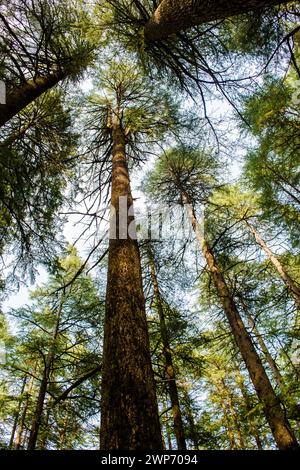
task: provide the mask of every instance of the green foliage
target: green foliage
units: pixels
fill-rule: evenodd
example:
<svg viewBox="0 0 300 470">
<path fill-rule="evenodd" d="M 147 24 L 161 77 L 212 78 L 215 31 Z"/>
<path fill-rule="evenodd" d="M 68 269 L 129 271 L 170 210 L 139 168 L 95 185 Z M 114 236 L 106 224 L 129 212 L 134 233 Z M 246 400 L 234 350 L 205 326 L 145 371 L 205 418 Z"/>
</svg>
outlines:
<svg viewBox="0 0 300 470">
<path fill-rule="evenodd" d="M 260 205 L 267 215 L 275 220 L 277 224 L 283 224 L 290 233 L 294 243 L 299 243 L 298 229 L 299 221 L 299 208 L 300 204 L 299 191 L 300 176 L 299 169 L 299 106 L 294 98 L 295 89 L 285 83 L 271 80 L 267 82 L 261 92 L 246 101 L 245 109 L 247 119 L 252 125 L 252 132 L 256 136 L 258 143 L 257 147 L 249 152 L 246 159 L 245 175 L 254 191 L 260 192 Z"/>
<path fill-rule="evenodd" d="M 214 153 L 195 148 L 182 146 L 169 150 L 162 155 L 157 162 L 154 170 L 150 172 L 146 178 L 145 185 L 145 191 L 150 193 L 155 199 L 170 203 L 176 201 L 181 202 L 182 192 L 188 193 L 191 203 L 200 203 L 206 201 L 212 190 L 216 185 L 219 165 L 216 157 Z"/>
<path fill-rule="evenodd" d="M 129 57 L 127 61 L 117 56 L 115 59 L 111 59 L 109 66 L 100 67 L 94 79 L 94 91 L 90 94 L 83 107 L 84 143 L 85 155 L 94 162 L 97 175 L 100 168 L 101 188 L 108 190 L 106 182 L 110 180 L 113 127 L 117 121 L 124 131 L 127 157 L 130 169 L 146 161 L 156 153 L 161 151 L 161 146 L 170 139 L 190 128 L 191 118 L 181 113 L 179 100 L 168 92 L 165 86 L 155 86 L 141 71 Z"/>
<path fill-rule="evenodd" d="M 2 398 L 7 402 L 6 413 L 21 399 L 21 410 L 25 406 L 24 397 L 18 397 L 13 378 L 19 381 L 18 374 L 21 378 L 33 376 L 35 380 L 26 416 L 27 426 L 31 426 L 32 415 L 37 398 L 40 381 L 45 373 L 45 364 L 50 363 L 50 373 L 47 385 L 47 391 L 42 424 L 39 435 L 40 445 L 45 434 L 49 446 L 66 446 L 81 445 L 88 442 L 83 436 L 83 429 L 98 412 L 97 398 L 99 390 L 97 377 L 92 377 L 79 385 L 75 391 L 80 397 L 76 402 L 62 401 L 56 405 L 55 401 L 72 383 L 100 364 L 99 342 L 103 315 L 103 308 L 96 288 L 91 278 L 83 272 L 77 274 L 82 263 L 74 247 L 69 246 L 65 253 L 52 265 L 50 277 L 46 284 L 32 291 L 30 305 L 9 312 L 8 318 L 16 318 L 18 332 L 12 345 L 8 350 L 6 366 L 6 377 L 7 389 Z M 68 415 L 68 431 L 73 436 L 71 445 L 69 436 L 66 443 L 61 441 L 62 435 L 61 423 Z M 53 420 L 51 430 L 48 426 L 49 419 Z M 82 419 L 86 420 L 86 424 L 81 423 Z"/>
<path fill-rule="evenodd" d="M 299 116 L 297 81 L 299 77 L 299 35 L 295 23 L 298 12 L 296 4 L 245 15 L 195 27 L 152 44 L 145 42 L 144 27 L 157 5 L 158 1 L 100 0 L 90 5 L 86 1 L 31 0 L 0 1 L 0 21 L 3 31 L 0 43 L 0 76 L 10 90 L 36 78 L 60 71 L 68 77 L 63 87 L 54 88 L 35 101 L 3 127 L 0 145 L 0 252 L 5 262 L 15 257 L 13 265 L 38 261 L 47 267 L 49 280 L 32 291 L 29 304 L 0 315 L 0 340 L 6 347 L 6 362 L 0 371 L 1 448 L 9 448 L 9 433 L 24 420 L 23 431 L 30 429 L 42 378 L 47 376 L 47 387 L 38 440 L 38 449 L 80 449 L 97 447 L 99 436 L 101 350 L 103 333 L 105 266 L 97 274 L 97 286 L 88 273 L 90 269 L 71 244 L 57 257 L 64 220 L 58 215 L 70 202 L 82 216 L 92 217 L 84 227 L 86 239 L 90 236 L 91 220 L 95 221 L 97 238 L 107 220 L 98 212 L 106 202 L 111 176 L 112 135 L 115 121 L 124 130 L 126 151 L 133 180 L 144 176 L 142 187 L 148 202 L 183 203 L 185 194 L 192 206 L 205 205 L 205 236 L 214 252 L 232 298 L 236 304 L 276 392 L 285 408 L 287 417 L 295 428 L 299 417 L 299 334 L 300 318 L 289 291 L 244 224 L 248 219 L 275 250 L 278 258 L 296 285 L 300 285 L 299 245 Z M 188 449 L 274 449 L 272 437 L 264 418 L 262 403 L 258 400 L 224 317 L 222 302 L 201 254 L 189 240 L 177 240 L 175 233 L 167 242 L 155 244 L 154 256 L 169 347 L 173 363 Z M 143 277 L 153 366 L 163 434 L 168 447 L 174 446 L 175 437 L 159 313 L 146 257 L 142 248 Z M 237 111 L 243 95 L 243 117 L 242 132 L 222 108 L 224 101 L 216 101 L 219 92 Z M 244 165 L 242 177 L 234 184 L 229 184 L 224 160 L 236 162 L 239 157 Z M 93 80 L 93 91 L 87 94 L 73 84 L 83 77 Z M 281 385 L 276 380 L 267 352 L 273 359 L 282 377 Z M 140 174 L 141 162 L 155 165 L 146 175 Z M 213 132 L 205 135 L 204 116 Z M 24 431 L 21 437 L 21 448 L 26 448 L 26 435 Z M 67 195 L 69 191 L 78 198 L 73 202 Z M 216 112 L 217 119 L 209 120 L 209 114 Z M 97 241 L 87 260 L 99 246 Z M 98 372 L 85 378 L 96 367 Z"/>
<path fill-rule="evenodd" d="M 166 80 L 172 88 L 184 90 L 193 98 L 195 93 L 199 93 L 205 108 L 206 101 L 215 90 L 215 86 L 224 96 L 232 92 L 231 85 L 235 88 L 239 79 L 248 76 L 248 70 L 244 68 L 244 55 L 246 51 L 250 58 L 261 58 L 268 59 L 285 35 L 287 27 L 284 15 L 278 15 L 277 9 L 271 8 L 262 12 L 238 16 L 219 22 L 215 22 L 211 25 L 203 24 L 169 36 L 163 40 L 148 44 L 145 39 L 144 30 L 145 25 L 157 7 L 159 2 L 152 0 L 138 0 L 133 2 L 129 0 L 111 0 L 98 2 L 99 23 L 108 30 L 112 37 L 113 42 L 120 44 L 128 51 L 136 55 L 141 67 L 154 78 Z M 234 77 L 226 72 L 234 70 Z"/>
<path fill-rule="evenodd" d="M 264 55 L 268 56 L 272 54 L 278 42 L 282 37 L 284 32 L 283 25 L 276 14 L 276 10 L 272 8 L 263 12 L 251 12 L 246 15 L 240 15 L 237 21 L 230 19 L 225 21 L 221 28 L 221 32 L 224 38 L 224 42 L 230 51 L 260 56 Z"/>
<path fill-rule="evenodd" d="M 17 119 L 12 121 L 5 130 L 4 138 L 0 144 L 0 166 L 2 178 L 0 184 L 0 245 L 3 249 L 8 243 L 14 247 L 17 262 L 30 262 L 39 258 L 38 253 L 42 251 L 44 260 L 47 252 L 53 253 L 55 247 L 54 236 L 57 230 L 57 213 L 64 201 L 64 194 L 66 186 L 72 175 L 72 157 L 75 152 L 77 137 L 72 128 L 72 121 L 69 110 L 65 106 L 64 99 L 61 92 L 55 90 L 49 92 L 29 106 Z"/>
</svg>

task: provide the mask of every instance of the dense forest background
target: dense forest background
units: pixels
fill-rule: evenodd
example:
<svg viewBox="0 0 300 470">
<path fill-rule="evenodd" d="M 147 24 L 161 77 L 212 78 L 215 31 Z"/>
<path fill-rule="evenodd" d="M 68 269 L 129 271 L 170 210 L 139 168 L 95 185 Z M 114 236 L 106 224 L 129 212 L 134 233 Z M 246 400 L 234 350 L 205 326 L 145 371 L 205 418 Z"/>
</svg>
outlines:
<svg viewBox="0 0 300 470">
<path fill-rule="evenodd" d="M 300 189 L 300 9 L 299 2 L 260 1 L 120 0 L 0 0 L 0 251 L 2 268 L 0 275 L 0 448 L 13 450 L 60 449 L 156 449 L 297 449 L 300 436 L 300 259 L 299 255 Z"/>
</svg>

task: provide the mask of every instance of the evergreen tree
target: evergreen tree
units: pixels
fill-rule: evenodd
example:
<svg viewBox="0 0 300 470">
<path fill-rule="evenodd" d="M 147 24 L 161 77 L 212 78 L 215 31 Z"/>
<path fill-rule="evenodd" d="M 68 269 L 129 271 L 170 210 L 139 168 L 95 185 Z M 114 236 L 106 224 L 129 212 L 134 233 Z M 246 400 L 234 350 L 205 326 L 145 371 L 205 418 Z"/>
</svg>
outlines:
<svg viewBox="0 0 300 470">
<path fill-rule="evenodd" d="M 6 89 L 6 102 L 0 104 L 0 127 L 42 94 L 67 78 L 77 79 L 84 70 L 92 61 L 97 41 L 89 33 L 89 24 L 91 18 L 86 9 L 82 8 L 79 2 L 71 3 L 66 1 L 60 2 L 53 0 L 16 1 L 10 2 L 0 0 L 0 21 L 2 32 L 1 43 L 0 47 L 3 54 L 0 71 L 0 79 L 4 82 Z"/>
<path fill-rule="evenodd" d="M 64 202 L 66 187 L 72 176 L 73 160 L 77 138 L 72 126 L 72 118 L 61 93 L 52 90 L 26 108 L 26 112 L 21 113 L 18 119 L 12 120 L 9 126 L 5 127 L 3 139 L 0 143 L 0 165 L 1 171 L 0 194 L 0 244 L 2 251 L 6 249 L 13 251 L 16 263 L 28 264 L 35 260 L 46 261 L 47 255 L 53 254 L 57 243 L 57 212 Z M 38 255 L 42 252 L 42 258 Z"/>
<path fill-rule="evenodd" d="M 96 95 L 92 96 L 87 129 L 94 130 L 94 116 L 100 125 L 92 134 L 94 153 L 98 161 L 102 159 L 102 176 L 107 163 L 111 172 L 109 178 L 111 182 L 111 207 L 109 237 L 108 277 L 106 295 L 106 319 L 105 324 L 102 381 L 101 430 L 101 449 L 117 449 L 162 448 L 153 375 L 152 371 L 141 272 L 139 249 L 137 241 L 133 208 L 133 201 L 129 176 L 129 168 L 135 160 L 139 162 L 151 144 L 172 126 L 173 104 L 169 105 L 167 98 L 156 92 L 153 86 L 131 66 L 116 60 L 107 71 L 103 71 L 100 83 L 104 96 Z M 93 121 L 89 120 L 92 112 Z"/>
<path fill-rule="evenodd" d="M 66 286 L 77 272 L 82 263 L 74 248 L 70 247 L 67 253 L 53 266 L 49 282 L 32 292 L 32 305 L 13 311 L 8 314 L 16 317 L 22 328 L 22 335 L 9 355 L 7 365 L 12 373 L 21 373 L 20 391 L 16 398 L 17 406 L 11 434 L 10 446 L 18 449 L 26 445 L 29 450 L 46 447 L 47 439 L 53 439 L 49 434 L 50 419 L 60 419 L 61 412 L 66 415 L 65 404 L 61 405 L 62 401 L 67 399 L 72 389 L 81 387 L 81 382 L 75 382 L 77 377 L 85 375 L 85 384 L 82 390 L 83 396 L 80 411 L 82 416 L 89 400 L 89 389 L 87 380 L 93 378 L 99 370 L 99 333 L 103 308 L 91 278 L 82 274 L 70 286 Z M 70 381 L 75 383 L 62 397 L 62 387 L 66 388 Z M 72 417 L 74 407 L 67 406 L 69 418 L 73 421 L 77 416 Z M 25 425 L 30 430 L 27 444 L 24 434 Z M 98 395 L 98 383 L 94 389 L 91 394 Z M 57 405 L 60 410 L 59 416 L 52 415 L 57 410 Z M 89 406 L 86 410 L 90 413 Z"/>
<path fill-rule="evenodd" d="M 187 205 L 187 212 L 206 263 L 233 334 L 236 343 L 244 360 L 250 376 L 259 398 L 263 404 L 266 418 L 271 428 L 278 447 L 284 449 L 297 447 L 297 442 L 278 400 L 263 366 L 262 362 L 246 329 L 245 325 L 216 258 L 214 251 L 204 236 L 198 221 L 195 209 L 196 199 L 193 192 L 186 187 L 185 182 L 193 183 L 192 175 L 195 171 L 195 166 L 199 172 L 198 154 L 196 152 L 196 162 L 193 161 L 193 154 L 187 153 L 186 164 L 183 172 L 180 156 L 185 153 L 182 149 L 166 155 L 160 162 L 160 169 L 150 177 L 151 185 L 159 187 L 161 192 L 161 197 L 165 197 L 164 191 L 168 191 L 170 179 L 176 189 L 183 204 Z M 206 174 L 204 180 L 194 180 L 196 189 L 201 191 L 202 196 L 210 189 L 205 186 Z M 169 184 L 164 179 L 164 172 L 169 179 Z M 203 165 L 203 158 L 202 158 L 200 170 L 207 167 Z M 179 169 L 176 163 L 179 159 Z"/>
</svg>

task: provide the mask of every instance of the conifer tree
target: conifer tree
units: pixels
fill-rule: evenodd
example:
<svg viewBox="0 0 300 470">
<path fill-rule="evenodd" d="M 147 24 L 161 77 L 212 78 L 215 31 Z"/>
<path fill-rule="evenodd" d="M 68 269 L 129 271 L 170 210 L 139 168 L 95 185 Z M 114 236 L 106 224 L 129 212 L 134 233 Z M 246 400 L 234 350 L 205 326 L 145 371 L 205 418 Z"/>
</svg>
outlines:
<svg viewBox="0 0 300 470">
<path fill-rule="evenodd" d="M 158 449 L 162 447 L 154 380 L 152 371 L 142 281 L 139 249 L 136 233 L 129 169 L 134 162 L 140 163 L 146 157 L 152 142 L 157 140 L 173 126 L 174 106 L 168 99 L 167 93 L 158 94 L 150 82 L 130 65 L 115 60 L 108 70 L 104 71 L 99 83 L 103 95 L 91 95 L 86 127 L 91 133 L 91 146 L 94 150 L 94 158 L 102 163 L 102 179 L 107 165 L 110 171 L 108 179 L 111 183 L 108 274 L 106 294 L 106 318 L 105 322 L 101 398 L 101 449 Z M 94 118 L 100 124 L 95 130 Z"/>
<path fill-rule="evenodd" d="M 22 336 L 8 356 L 6 366 L 8 370 L 22 373 L 16 411 L 11 433 L 10 447 L 15 449 L 26 448 L 32 450 L 45 447 L 51 438 L 49 424 L 54 418 L 53 413 L 59 409 L 66 415 L 65 406 L 61 401 L 67 399 L 72 389 L 80 387 L 81 383 L 77 381 L 78 375 L 85 376 L 85 385 L 100 369 L 94 365 L 99 359 L 99 345 L 96 341 L 96 331 L 100 331 L 102 312 L 102 306 L 92 280 L 82 274 L 70 286 L 66 286 L 77 272 L 82 263 L 74 248 L 70 247 L 51 269 L 51 276 L 49 282 L 32 292 L 32 305 L 8 312 L 10 316 L 14 316 L 22 327 Z M 62 386 L 66 389 L 70 381 L 75 384 L 60 398 Z M 73 407 L 67 406 L 69 420 L 74 421 L 71 411 Z M 25 427 L 29 428 L 28 443 L 24 433 Z M 92 392 L 97 395 L 98 383 Z M 88 402 L 83 393 L 83 403 Z M 94 374 L 90 374 L 92 366 Z"/>
</svg>

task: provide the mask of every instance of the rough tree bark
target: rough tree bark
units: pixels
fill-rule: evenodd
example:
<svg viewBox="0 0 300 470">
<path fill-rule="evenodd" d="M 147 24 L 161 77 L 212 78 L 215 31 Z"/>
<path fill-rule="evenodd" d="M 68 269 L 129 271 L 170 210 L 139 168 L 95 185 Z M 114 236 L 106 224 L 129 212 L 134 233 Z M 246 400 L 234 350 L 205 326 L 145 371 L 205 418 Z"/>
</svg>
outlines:
<svg viewBox="0 0 300 470">
<path fill-rule="evenodd" d="M 295 283 L 289 275 L 278 259 L 270 249 L 255 228 L 248 221 L 244 221 L 244 222 L 248 229 L 253 235 L 256 241 L 265 253 L 277 271 L 280 277 L 287 287 L 294 299 L 297 309 L 300 309 L 300 289 Z"/>
<path fill-rule="evenodd" d="M 180 406 L 177 386 L 171 350 L 168 335 L 162 299 L 158 283 L 154 259 L 151 247 L 148 247 L 147 251 L 150 270 L 154 293 L 154 299 L 159 317 L 160 332 L 163 345 L 163 352 L 165 360 L 165 373 L 168 386 L 172 409 L 172 413 L 174 425 L 174 431 L 178 450 L 186 450 L 186 445 L 184 431 Z"/>
<path fill-rule="evenodd" d="M 19 451 L 22 445 L 22 437 L 26 418 L 33 386 L 34 381 L 34 377 L 32 376 L 27 386 L 25 403 L 22 411 L 16 434 L 15 442 L 14 443 L 14 448 Z M 24 442 L 25 444 L 25 438 L 23 441 L 23 447 L 25 447 Z M 36 366 L 34 369 L 34 375 L 36 371 Z"/>
<path fill-rule="evenodd" d="M 114 209 L 110 224 L 110 232 L 108 270 L 102 377 L 101 421 L 100 446 L 103 450 L 124 449 L 130 450 L 143 449 L 155 449 L 159 450 L 163 449 L 158 413 L 155 385 L 151 362 L 141 271 L 139 248 L 134 232 L 134 216 L 130 214 L 125 224 L 123 220 L 124 214 L 133 204 L 125 148 L 125 133 L 116 115 L 112 122 L 113 149 L 112 154 L 112 182 L 111 203 Z M 126 201 L 122 211 L 119 205 Z M 123 217 L 121 222 L 119 218 L 120 212 Z M 128 234 L 129 227 L 133 233 Z"/>
<path fill-rule="evenodd" d="M 23 409 L 18 427 L 15 440 L 14 447 L 16 450 L 20 450 L 20 449 L 22 445 L 22 437 L 24 429 L 25 421 L 28 409 L 29 401 L 29 395 L 28 395 Z M 25 438 L 24 441 L 25 443 Z"/>
<path fill-rule="evenodd" d="M 213 251 L 203 236 L 194 211 L 189 199 L 188 194 L 182 193 L 182 200 L 187 206 L 190 220 L 208 267 L 210 273 L 229 324 L 235 341 L 247 368 L 252 382 L 259 399 L 263 406 L 265 417 L 270 426 L 273 435 L 279 449 L 287 450 L 290 449 L 299 449 L 299 445 L 282 408 L 280 401 L 275 393 L 250 336 L 241 317 L 233 297 L 228 287 L 214 255 Z"/>
<path fill-rule="evenodd" d="M 209 0 L 205 1 L 201 0 L 162 0 L 158 7 L 155 11 L 152 16 L 146 24 L 144 32 L 146 42 L 152 42 L 165 39 L 169 36 L 198 25 L 212 21 L 220 20 L 237 15 L 264 8 L 288 2 L 277 0 Z"/>
<path fill-rule="evenodd" d="M 36 405 L 30 431 L 28 443 L 27 450 L 35 450 L 36 446 L 37 439 L 42 417 L 44 405 L 45 397 L 46 395 L 49 378 L 50 369 L 52 361 L 52 357 L 51 359 L 49 354 L 46 359 L 46 363 L 44 368 L 43 375 L 40 386 Z"/>
</svg>

